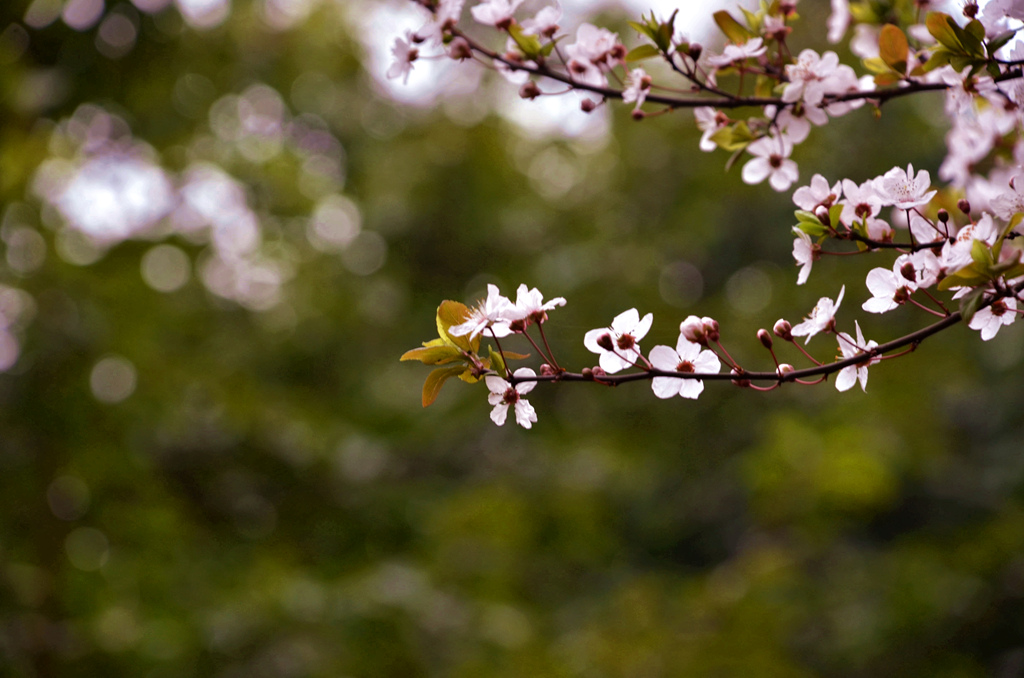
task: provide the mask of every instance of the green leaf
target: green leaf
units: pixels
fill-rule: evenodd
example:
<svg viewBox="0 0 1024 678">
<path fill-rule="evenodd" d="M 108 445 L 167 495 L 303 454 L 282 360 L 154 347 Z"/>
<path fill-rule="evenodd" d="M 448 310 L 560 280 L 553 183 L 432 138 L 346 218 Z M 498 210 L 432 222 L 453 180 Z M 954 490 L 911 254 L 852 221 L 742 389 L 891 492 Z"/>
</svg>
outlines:
<svg viewBox="0 0 1024 678">
<path fill-rule="evenodd" d="M 979 269 L 977 264 L 972 264 L 944 278 L 938 283 L 937 288 L 941 291 L 945 291 L 957 287 L 971 287 L 983 284 L 989 280 L 990 276 Z"/>
<path fill-rule="evenodd" d="M 743 13 L 750 31 L 754 33 L 759 33 L 762 22 L 761 17 L 741 6 L 739 8 L 742 13 Z"/>
<path fill-rule="evenodd" d="M 990 247 L 983 241 L 975 239 L 972 243 L 971 254 L 972 260 L 978 265 L 987 268 L 992 266 L 994 262 Z"/>
<path fill-rule="evenodd" d="M 495 351 L 493 347 L 488 346 L 488 349 L 492 367 L 499 375 L 503 376 L 508 374 L 508 370 L 504 360 L 499 352 Z"/>
<path fill-rule="evenodd" d="M 542 47 L 539 37 L 535 35 L 526 35 L 521 25 L 514 22 L 508 28 L 509 34 L 526 57 L 531 60 L 535 60 L 541 55 Z"/>
<path fill-rule="evenodd" d="M 413 349 L 405 353 L 400 357 L 400 361 L 416 360 L 426 364 L 438 365 L 439 364 L 444 364 L 461 359 L 463 356 L 462 352 L 457 348 L 449 345 L 424 345 L 424 347 Z"/>
<path fill-rule="evenodd" d="M 891 69 L 885 61 L 878 57 L 872 57 L 861 60 L 866 69 L 872 73 L 877 74 L 884 74 L 888 75 L 891 74 Z"/>
<path fill-rule="evenodd" d="M 936 69 L 949 64 L 951 59 L 955 55 L 947 49 L 943 47 L 938 47 L 932 54 L 926 63 L 922 66 L 923 72 L 930 72 Z"/>
<path fill-rule="evenodd" d="M 956 32 L 952 27 L 957 25 L 954 20 L 947 14 L 939 12 L 930 12 L 926 18 L 925 25 L 931 35 L 942 45 L 954 53 L 961 53 L 965 51 L 963 45 L 958 38 Z"/>
<path fill-rule="evenodd" d="M 964 28 L 965 31 L 980 42 L 984 40 L 986 35 L 984 25 L 976 19 L 974 19 L 967 24 Z"/>
<path fill-rule="evenodd" d="M 796 210 L 794 213 L 800 223 L 804 223 L 804 222 L 813 224 L 822 225 L 820 219 L 812 212 L 804 210 Z"/>
<path fill-rule="evenodd" d="M 1017 30 L 1008 30 L 999 34 L 993 38 L 985 45 L 989 57 L 994 57 L 996 52 L 1002 47 L 1006 45 L 1016 34 Z"/>
<path fill-rule="evenodd" d="M 828 212 L 830 221 L 830 225 L 834 228 L 841 223 L 841 217 L 843 210 L 843 205 L 839 204 L 835 204 L 830 207 Z"/>
<path fill-rule="evenodd" d="M 679 10 L 675 9 L 668 20 L 660 24 L 656 32 L 655 42 L 662 51 L 668 51 L 672 43 L 672 38 L 675 32 L 674 23 Z"/>
<path fill-rule="evenodd" d="M 646 36 L 652 40 L 656 39 L 652 31 L 647 25 L 632 21 L 628 21 L 627 24 L 639 33 Z"/>
<path fill-rule="evenodd" d="M 753 33 L 743 26 L 730 15 L 728 11 L 721 10 L 713 14 L 714 21 L 731 42 L 738 44 L 742 44 L 753 37 Z"/>
<path fill-rule="evenodd" d="M 975 289 L 967 295 L 961 299 L 960 310 L 962 317 L 965 323 L 970 323 L 980 306 L 982 302 L 985 290 L 984 288 L 980 287 Z"/>
<path fill-rule="evenodd" d="M 430 372 L 424 384 L 422 395 L 422 401 L 423 407 L 427 407 L 435 401 L 442 387 L 446 381 L 452 377 L 458 376 L 468 369 L 464 366 L 457 366 L 438 368 Z"/>
<path fill-rule="evenodd" d="M 828 234 L 828 228 L 819 222 L 801 221 L 794 228 L 803 232 L 812 237 L 819 237 Z"/>
<path fill-rule="evenodd" d="M 660 56 L 661 54 L 658 48 L 650 44 L 642 44 L 628 52 L 625 58 L 626 62 L 634 62 Z"/>
<path fill-rule="evenodd" d="M 909 47 L 906 36 L 900 28 L 892 24 L 887 24 L 881 28 L 879 42 L 880 58 L 891 68 L 902 75 L 906 72 Z"/>
</svg>

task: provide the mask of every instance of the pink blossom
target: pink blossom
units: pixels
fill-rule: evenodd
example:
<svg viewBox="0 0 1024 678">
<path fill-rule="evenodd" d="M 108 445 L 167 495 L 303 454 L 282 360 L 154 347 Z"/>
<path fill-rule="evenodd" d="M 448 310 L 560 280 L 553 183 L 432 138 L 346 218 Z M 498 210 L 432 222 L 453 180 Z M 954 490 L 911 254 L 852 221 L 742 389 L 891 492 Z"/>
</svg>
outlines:
<svg viewBox="0 0 1024 678">
<path fill-rule="evenodd" d="M 708 57 L 708 64 L 718 67 L 723 67 L 752 58 L 758 57 L 766 53 L 767 49 L 763 44 L 762 38 L 758 37 L 751 39 L 744 43 L 739 45 L 731 44 L 726 45 L 722 55 Z"/>
<path fill-rule="evenodd" d="M 510 404 L 514 410 L 516 423 L 526 429 L 530 429 L 537 420 L 536 412 L 532 405 L 521 397 L 531 391 L 536 385 L 535 381 L 518 382 L 513 388 L 508 381 L 500 377 L 492 375 L 485 377 L 485 382 L 490 392 L 488 396 L 488 403 L 494 406 L 490 416 L 493 422 L 501 427 L 505 422 Z M 512 375 L 517 378 L 536 377 L 536 373 L 532 369 L 523 367 L 516 370 Z"/>
<path fill-rule="evenodd" d="M 834 52 L 829 51 L 820 56 L 811 49 L 805 49 L 799 54 L 796 64 L 786 65 L 786 73 L 790 81 L 786 86 L 782 95 L 783 101 L 791 103 L 802 99 L 808 106 L 816 106 L 820 104 L 825 94 L 830 91 L 830 78 L 836 71 L 839 65 L 838 55 Z"/>
<path fill-rule="evenodd" d="M 481 24 L 502 27 L 507 27 L 513 17 L 513 13 L 524 0 L 486 0 L 471 8 L 471 13 L 474 19 Z"/>
<path fill-rule="evenodd" d="M 748 184 L 757 184 L 768 178 L 772 188 L 779 192 L 787 190 L 798 177 L 799 173 L 796 163 L 788 158 L 792 151 L 792 143 L 783 137 L 776 137 L 766 136 L 751 143 L 747 149 L 754 157 L 744 165 L 741 175 L 744 182 Z"/>
<path fill-rule="evenodd" d="M 930 176 L 926 170 L 919 171 L 915 177 L 912 165 L 908 165 L 907 170 L 895 167 L 882 176 L 874 180 L 875 188 L 884 205 L 894 206 L 900 209 L 910 209 L 927 204 L 938 191 L 930 190 Z"/>
<path fill-rule="evenodd" d="M 813 212 L 819 206 L 831 207 L 842 194 L 842 187 L 839 181 L 830 187 L 827 180 L 820 174 L 815 174 L 812 178 L 810 185 L 798 188 L 793 195 L 793 201 L 800 209 Z"/>
<path fill-rule="evenodd" d="M 658 345 L 651 349 L 649 358 L 652 365 L 658 369 L 683 373 L 692 373 L 707 374 L 720 372 L 721 364 L 717 355 L 709 350 L 701 350 L 701 345 L 689 341 L 681 335 L 674 350 L 670 346 Z M 685 398 L 696 399 L 704 389 L 703 380 L 666 377 L 653 377 L 652 382 L 652 390 L 657 397 L 664 399 L 679 395 Z"/>
<path fill-rule="evenodd" d="M 801 323 L 793 327 L 790 333 L 794 336 L 806 336 L 805 345 L 816 334 L 834 326 L 834 318 L 841 304 L 845 291 L 845 284 L 841 290 L 835 302 L 826 297 L 820 298 L 810 315 Z"/>
<path fill-rule="evenodd" d="M 653 320 L 653 315 L 649 313 L 641 319 L 637 310 L 633 308 L 621 313 L 613 319 L 610 327 L 595 329 L 587 332 L 584 338 L 584 345 L 591 351 L 600 355 L 599 364 L 607 373 L 615 373 L 633 366 L 642 358 L 639 342 L 648 332 Z"/>
<path fill-rule="evenodd" d="M 407 84 L 408 78 L 412 68 L 412 64 L 418 57 L 418 50 L 414 45 L 413 37 L 411 31 L 406 31 L 405 39 L 401 38 L 396 38 L 392 49 L 393 61 L 386 73 L 387 79 L 393 79 L 399 77 L 403 77 L 403 84 Z"/>
<path fill-rule="evenodd" d="M 836 380 L 836 388 L 841 392 L 847 391 L 859 380 L 863 391 L 865 391 L 868 378 L 868 366 L 880 362 L 881 358 L 877 356 L 864 362 L 846 366 L 838 374 Z M 837 336 L 840 351 L 843 359 L 852 358 L 865 353 L 878 346 L 874 340 L 866 342 L 859 324 L 855 320 L 856 336 L 856 342 L 849 334 L 841 333 Z"/>
<path fill-rule="evenodd" d="M 1002 326 L 1011 324 L 1016 320 L 1017 302 L 1015 298 L 997 299 L 988 306 L 977 311 L 968 325 L 971 329 L 980 330 L 982 340 L 989 341 L 996 335 Z"/>
<path fill-rule="evenodd" d="M 809 277 L 815 257 L 815 248 L 808 234 L 798 228 L 794 228 L 793 230 L 797 237 L 794 241 L 792 254 L 800 268 L 797 282 L 798 286 L 804 284 Z"/>
<path fill-rule="evenodd" d="M 450 328 L 447 332 L 453 336 L 469 335 L 471 340 L 485 329 L 490 329 L 495 337 L 503 337 L 511 334 L 508 316 L 513 307 L 511 301 L 500 294 L 496 285 L 488 284 L 488 297 L 472 309 L 469 318 L 461 324 Z"/>
</svg>

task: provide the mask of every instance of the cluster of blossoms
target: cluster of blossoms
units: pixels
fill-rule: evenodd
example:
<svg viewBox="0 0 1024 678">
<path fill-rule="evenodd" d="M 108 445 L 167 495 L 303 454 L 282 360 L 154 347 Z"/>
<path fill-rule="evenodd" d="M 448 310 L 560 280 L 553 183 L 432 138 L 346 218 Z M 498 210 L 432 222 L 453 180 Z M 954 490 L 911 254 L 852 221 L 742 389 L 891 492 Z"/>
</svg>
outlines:
<svg viewBox="0 0 1024 678">
<path fill-rule="evenodd" d="M 598 365 L 573 374 L 558 366 L 540 328 L 545 350 L 529 339 L 547 361 L 537 374 L 525 367 L 511 372 L 500 346 L 486 359 L 478 353 L 479 335 L 497 340 L 547 321 L 547 311 L 566 303 L 560 298 L 544 303 L 539 291 L 521 286 L 515 304 L 493 287 L 475 309 L 464 308 L 448 330 L 438 315 L 445 360 L 462 360 L 446 374 L 488 383 L 495 422 L 504 423 L 510 405 L 525 428 L 537 420 L 535 411 L 522 397 L 539 381 L 587 381 L 609 384 L 648 379 L 657 398 L 698 397 L 706 379 L 727 379 L 740 386 L 770 390 L 786 383 L 819 383 L 834 373 L 839 391 L 866 385 L 868 366 L 912 350 L 926 337 L 962 321 L 988 341 L 1017 318 L 1024 282 L 1024 252 L 1017 237 L 1024 234 L 1024 44 L 1013 40 L 1024 21 L 1024 4 L 1015 0 L 965 1 L 961 18 L 927 10 L 925 0 L 895 0 L 884 7 L 865 0 L 833 0 L 826 36 L 834 44 L 851 35 L 849 46 L 866 72 L 861 75 L 832 51 L 801 50 L 794 58 L 788 44 L 796 17 L 797 0 L 764 1 L 756 12 L 744 10 L 742 21 L 723 10 L 713 16 L 727 41 L 719 51 L 707 49 L 675 31 L 674 19 L 651 16 L 630 24 L 642 41 L 630 49 L 612 31 L 587 23 L 563 34 L 559 6 L 545 7 L 531 17 L 517 16 L 522 0 L 482 0 L 468 8 L 474 24 L 500 32 L 505 45 L 495 50 L 474 36 L 462 17 L 465 0 L 411 0 L 427 11 L 425 26 L 396 40 L 389 77 L 407 77 L 424 44 L 459 61 L 473 56 L 518 86 L 523 99 L 576 93 L 586 113 L 615 98 L 632 105 L 631 116 L 638 120 L 687 108 L 693 111 L 702 151 L 725 150 L 742 163 L 741 179 L 750 185 L 767 181 L 775 191 L 788 191 L 799 181 L 799 167 L 791 155 L 814 128 L 865 105 L 877 110 L 892 98 L 941 92 L 951 127 L 946 137 L 947 153 L 937 173 L 946 186 L 933 187 L 930 173 L 907 164 L 861 182 L 846 177 L 832 183 L 819 174 L 793 192 L 797 219 L 792 253 L 798 267 L 797 285 L 808 281 L 814 262 L 827 255 L 872 254 L 891 258 L 868 273 L 862 311 L 881 315 L 908 306 L 939 319 L 915 332 L 882 344 L 866 339 L 857 320 L 852 334 L 837 330 L 836 316 L 847 290 L 844 285 L 835 300 L 824 296 L 802 323 L 776 322 L 772 332 L 758 331 L 758 340 L 771 354 L 775 370 L 755 372 L 738 365 L 722 345 L 717 321 L 693 316 L 682 322 L 677 346 L 656 346 L 645 356 L 640 347 L 654 320 L 631 309 L 615 317 L 609 326 L 587 332 L 582 343 L 598 356 Z M 838 345 L 834 362 L 818 361 L 800 345 L 820 333 L 833 334 Z M 791 343 L 812 366 L 799 369 L 776 359 L 773 337 Z M 438 358 L 433 342 L 404 356 Z M 650 59 L 661 63 L 661 72 L 639 64 Z M 737 110 L 756 112 L 743 118 L 730 115 Z"/>
</svg>

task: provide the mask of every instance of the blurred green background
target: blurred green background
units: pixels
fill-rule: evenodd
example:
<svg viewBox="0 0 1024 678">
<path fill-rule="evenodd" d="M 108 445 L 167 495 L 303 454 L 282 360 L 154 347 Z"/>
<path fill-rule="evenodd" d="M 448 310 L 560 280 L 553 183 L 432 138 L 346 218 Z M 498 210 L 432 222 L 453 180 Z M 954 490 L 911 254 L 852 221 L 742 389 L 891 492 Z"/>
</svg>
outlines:
<svg viewBox="0 0 1024 678">
<path fill-rule="evenodd" d="M 839 328 L 885 341 L 929 322 L 911 309 L 879 319 L 860 312 L 870 258 L 821 260 L 805 287 L 795 287 L 789 197 L 723 172 L 725 154 L 700 154 L 690 113 L 633 122 L 624 107 L 607 107 L 587 119 L 567 97 L 561 111 L 515 101 L 514 88 L 473 68 L 420 61 L 407 88 L 382 79 L 391 43 L 413 16 L 403 2 L 263 0 L 256 2 L 13 0 L 0 7 L 0 253 L 0 676 L 414 677 L 419 676 L 1018 676 L 1024 672 L 1024 473 L 1020 323 L 986 344 L 960 326 L 927 341 L 915 355 L 872 368 L 868 392 L 837 393 L 832 384 L 760 394 L 714 382 L 698 401 L 658 401 L 642 382 L 612 390 L 578 383 L 537 389 L 530 395 L 540 419 L 532 431 L 491 424 L 484 386 L 450 383 L 429 410 L 419 406 L 426 367 L 397 357 L 434 336 L 434 310 L 443 298 L 473 303 L 493 281 L 508 295 L 522 282 L 568 300 L 546 327 L 560 361 L 577 369 L 594 362 L 581 337 L 631 306 L 656 318 L 644 347 L 675 343 L 679 321 L 691 313 L 716 317 L 732 355 L 753 369 L 770 365 L 754 334 L 783 315 L 795 322 L 821 297 L 848 285 Z M 804 184 L 814 171 L 861 181 L 908 162 L 935 172 L 943 156 L 941 100 L 927 97 L 888 104 L 879 120 L 863 110 L 816 131 L 796 155 Z M 817 46 L 828 3 L 805 2 L 794 46 Z M 611 8 L 605 16 L 631 46 L 636 38 Z M 819 336 L 810 347 L 823 360 L 835 344 Z"/>
</svg>

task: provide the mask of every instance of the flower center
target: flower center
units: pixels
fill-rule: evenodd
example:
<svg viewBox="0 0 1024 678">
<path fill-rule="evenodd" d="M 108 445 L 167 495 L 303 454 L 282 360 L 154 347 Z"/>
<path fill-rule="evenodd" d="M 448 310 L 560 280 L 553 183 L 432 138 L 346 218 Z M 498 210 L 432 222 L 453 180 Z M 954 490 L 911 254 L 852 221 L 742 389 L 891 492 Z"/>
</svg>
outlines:
<svg viewBox="0 0 1024 678">
<path fill-rule="evenodd" d="M 676 371 L 682 373 L 695 373 L 695 368 L 692 362 L 687 360 L 684 360 L 679 363 L 676 368 Z"/>
<path fill-rule="evenodd" d="M 503 396 L 503 400 L 506 404 L 510 405 L 514 405 L 519 399 L 519 394 L 514 388 L 510 387 L 504 392 Z"/>
<path fill-rule="evenodd" d="M 781 156 L 776 154 L 772 154 L 769 158 L 769 164 L 774 168 L 778 169 L 782 164 L 783 160 Z"/>
<path fill-rule="evenodd" d="M 990 308 L 993 315 L 998 317 L 1004 315 L 1008 310 L 1006 305 L 1004 301 L 1000 299 L 993 302 Z"/>
<path fill-rule="evenodd" d="M 624 351 L 632 349 L 635 345 L 635 339 L 629 334 L 624 334 L 619 336 L 616 343 L 619 349 Z"/>
</svg>

